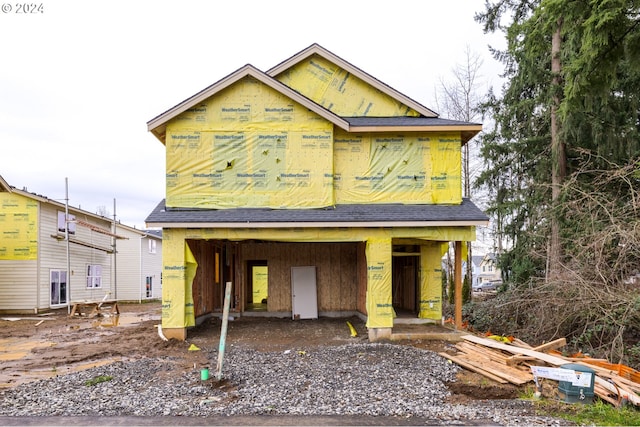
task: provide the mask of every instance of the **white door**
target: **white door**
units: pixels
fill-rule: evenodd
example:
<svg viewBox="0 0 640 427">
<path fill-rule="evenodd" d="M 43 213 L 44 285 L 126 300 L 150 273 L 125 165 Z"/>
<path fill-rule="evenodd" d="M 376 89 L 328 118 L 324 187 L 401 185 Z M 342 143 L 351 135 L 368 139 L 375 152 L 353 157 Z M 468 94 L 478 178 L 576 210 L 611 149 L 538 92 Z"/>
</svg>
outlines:
<svg viewBox="0 0 640 427">
<path fill-rule="evenodd" d="M 316 270 L 315 266 L 306 266 L 304 267 L 292 267 L 291 280 L 292 278 L 292 315 L 293 319 L 318 319 L 316 280 Z"/>
</svg>

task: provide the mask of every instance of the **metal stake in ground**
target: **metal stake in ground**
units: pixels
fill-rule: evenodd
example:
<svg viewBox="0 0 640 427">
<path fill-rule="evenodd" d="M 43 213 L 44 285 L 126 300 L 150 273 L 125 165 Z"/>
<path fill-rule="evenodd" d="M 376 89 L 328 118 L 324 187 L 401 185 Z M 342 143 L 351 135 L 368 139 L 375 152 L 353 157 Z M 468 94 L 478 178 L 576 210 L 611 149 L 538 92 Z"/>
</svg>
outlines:
<svg viewBox="0 0 640 427">
<path fill-rule="evenodd" d="M 231 290 L 232 286 L 232 282 L 226 282 L 225 297 L 224 302 L 222 322 L 221 332 L 219 344 L 219 349 L 217 365 L 217 373 L 216 375 L 218 380 L 222 380 L 222 371 L 226 340 L 230 302 Z"/>
</svg>

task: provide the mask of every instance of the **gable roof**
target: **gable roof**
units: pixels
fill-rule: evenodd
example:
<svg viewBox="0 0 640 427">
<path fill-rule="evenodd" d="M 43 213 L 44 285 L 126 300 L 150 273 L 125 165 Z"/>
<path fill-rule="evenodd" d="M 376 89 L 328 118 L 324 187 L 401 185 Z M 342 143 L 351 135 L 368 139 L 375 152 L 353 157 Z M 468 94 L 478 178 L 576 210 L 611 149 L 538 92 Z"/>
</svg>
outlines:
<svg viewBox="0 0 640 427">
<path fill-rule="evenodd" d="M 240 80 L 245 77 L 250 76 L 304 106 L 344 130 L 349 130 L 348 122 L 326 109 L 312 101 L 249 64 L 232 73 L 154 118 L 147 123 L 148 128 L 161 142 L 165 143 L 166 129 L 166 123 L 173 118 Z"/>
<path fill-rule="evenodd" d="M 248 64 L 178 104 L 147 122 L 148 129 L 164 144 L 166 135 L 166 125 L 168 121 L 245 77 L 250 76 L 304 106 L 340 128 L 349 132 L 360 132 L 445 131 L 461 131 L 461 144 L 467 142 L 483 129 L 481 124 L 439 118 L 438 114 L 382 82 L 317 44 L 315 43 L 272 68 L 265 73 Z M 423 117 L 341 117 L 277 80 L 276 76 L 284 72 L 312 55 L 320 55 L 388 96 L 420 113 Z"/>
<path fill-rule="evenodd" d="M 0 176 L 0 191 L 5 192 L 12 192 L 12 189 L 10 185 L 4 180 L 2 176 Z"/>
<path fill-rule="evenodd" d="M 4 179 L 0 176 L 0 192 L 12 192 L 12 189 Z"/>
<path fill-rule="evenodd" d="M 472 255 L 472 264 L 479 266 L 484 258 L 484 255 Z"/>
<path fill-rule="evenodd" d="M 267 74 L 274 77 L 313 55 L 318 55 L 324 57 L 345 70 L 389 96 L 410 107 L 425 117 L 438 117 L 438 114 L 405 95 L 401 93 L 372 76 L 319 45 L 315 43 L 310 46 L 277 65 L 268 70 Z"/>
<path fill-rule="evenodd" d="M 464 199 L 461 205 L 419 205 L 385 204 L 368 205 L 360 204 L 347 204 L 315 209 L 273 209 L 267 208 L 205 209 L 167 208 L 163 199 L 144 222 L 155 227 L 188 228 L 208 227 L 225 228 L 291 228 L 293 223 L 299 228 L 348 227 L 388 227 L 463 226 L 488 225 L 488 217 L 468 199 Z"/>
<path fill-rule="evenodd" d="M 152 237 L 154 237 L 158 239 L 162 239 L 162 231 L 160 228 L 159 230 L 155 229 L 147 229 L 142 231 L 145 232 L 147 236 Z"/>
</svg>

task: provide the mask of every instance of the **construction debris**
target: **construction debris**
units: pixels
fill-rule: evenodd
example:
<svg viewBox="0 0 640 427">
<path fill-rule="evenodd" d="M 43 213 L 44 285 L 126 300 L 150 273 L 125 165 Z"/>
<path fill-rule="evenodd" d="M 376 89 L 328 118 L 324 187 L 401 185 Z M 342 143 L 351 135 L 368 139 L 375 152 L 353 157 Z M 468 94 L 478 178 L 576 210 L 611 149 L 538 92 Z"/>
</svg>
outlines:
<svg viewBox="0 0 640 427">
<path fill-rule="evenodd" d="M 570 364 L 583 365 L 595 371 L 594 393 L 601 399 L 617 407 L 627 403 L 640 407 L 640 372 L 622 364 L 612 364 L 605 360 L 593 358 L 583 355 L 565 356 L 558 350 L 566 345 L 566 339 L 562 338 L 534 347 L 516 338 L 502 339 L 472 335 L 464 335 L 456 346 L 457 354 L 439 353 L 444 357 L 471 371 L 478 373 L 498 383 L 509 383 L 520 385 L 535 381 L 531 366 L 549 366 L 555 368 Z"/>
</svg>

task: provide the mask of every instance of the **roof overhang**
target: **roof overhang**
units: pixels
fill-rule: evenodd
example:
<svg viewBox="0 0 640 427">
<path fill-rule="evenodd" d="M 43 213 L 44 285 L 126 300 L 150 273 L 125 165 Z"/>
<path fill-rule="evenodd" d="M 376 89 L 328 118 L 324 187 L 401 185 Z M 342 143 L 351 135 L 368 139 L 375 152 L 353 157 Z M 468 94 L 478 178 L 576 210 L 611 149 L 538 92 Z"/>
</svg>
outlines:
<svg viewBox="0 0 640 427">
<path fill-rule="evenodd" d="M 146 222 L 147 226 L 167 228 L 188 229 L 198 228 L 217 229 L 289 229 L 296 228 L 300 229 L 323 228 L 412 228 L 435 227 L 457 227 L 480 226 L 487 226 L 489 221 L 476 220 L 472 221 L 424 221 L 402 222 L 313 222 L 297 223 L 265 222 L 239 223 L 230 222 L 224 223 L 198 222 L 168 223 L 156 222 Z"/>
<path fill-rule="evenodd" d="M 398 204 L 340 204 L 323 208 L 303 209 L 240 208 L 222 209 L 191 209 L 166 207 L 165 200 L 161 201 L 145 221 L 148 226 L 167 228 L 257 229 L 300 229 L 321 228 L 325 229 L 445 227 L 463 227 L 488 225 L 489 218 L 470 200 L 466 198 L 459 204 L 440 205 L 434 204 L 412 205 Z"/>
<path fill-rule="evenodd" d="M 475 136 L 482 131 L 482 125 L 475 125 L 471 126 L 402 126 L 350 126 L 348 131 L 353 133 L 360 132 L 441 132 L 460 132 L 462 145 L 466 144 L 469 141 Z"/>
<path fill-rule="evenodd" d="M 6 181 L 0 175 L 0 191 L 7 192 L 12 192 L 12 189 Z"/>
<path fill-rule="evenodd" d="M 364 133 L 379 132 L 384 132 L 388 133 L 395 132 L 460 132 L 461 138 L 461 143 L 464 145 L 482 130 L 482 124 L 447 119 L 427 117 L 344 117 L 349 123 L 349 132 L 355 133 L 360 132 Z"/>
</svg>

